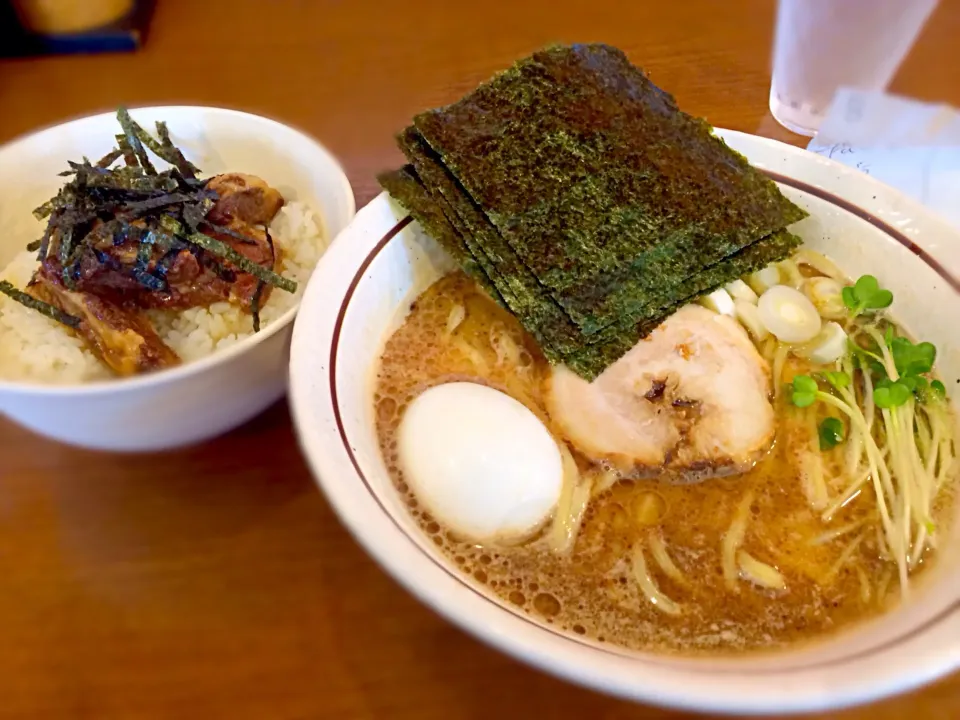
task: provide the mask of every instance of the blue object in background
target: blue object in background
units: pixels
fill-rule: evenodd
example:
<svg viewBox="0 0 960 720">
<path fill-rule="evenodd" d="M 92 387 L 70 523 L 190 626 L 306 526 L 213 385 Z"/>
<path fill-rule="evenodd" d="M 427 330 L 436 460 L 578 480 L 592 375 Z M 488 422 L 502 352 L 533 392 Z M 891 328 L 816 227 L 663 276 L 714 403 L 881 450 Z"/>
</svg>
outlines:
<svg viewBox="0 0 960 720">
<path fill-rule="evenodd" d="M 128 52 L 136 50 L 143 45 L 154 5 L 154 0 L 138 0 L 133 9 L 126 17 L 100 28 L 72 34 L 47 35 L 28 32 L 22 27 L 11 3 L 4 0 L 0 0 L 0 57 L 30 56 L 56 54 L 115 52 Z"/>
</svg>

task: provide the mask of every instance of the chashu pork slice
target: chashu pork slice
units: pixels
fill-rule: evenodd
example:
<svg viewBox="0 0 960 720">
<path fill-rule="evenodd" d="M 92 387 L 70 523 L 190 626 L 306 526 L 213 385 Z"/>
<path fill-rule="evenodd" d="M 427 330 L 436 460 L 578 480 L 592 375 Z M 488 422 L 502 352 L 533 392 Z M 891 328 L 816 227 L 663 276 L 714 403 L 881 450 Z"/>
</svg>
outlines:
<svg viewBox="0 0 960 720">
<path fill-rule="evenodd" d="M 562 366 L 555 367 L 546 382 L 545 395 L 548 411 L 556 429 L 590 460 L 609 463 L 633 477 L 661 476 L 674 481 L 694 481 L 746 471 L 768 451 L 775 436 L 775 418 L 770 398 L 771 384 L 769 367 L 740 325 L 734 320 L 697 305 L 688 305 L 679 310 L 591 383 Z"/>
<path fill-rule="evenodd" d="M 93 293 L 67 289 L 62 282 L 62 269 L 55 259 L 47 258 L 27 289 L 31 295 L 79 319 L 78 334 L 85 339 L 94 353 L 119 376 L 127 377 L 146 372 L 174 367 L 182 362 L 176 353 L 163 342 L 147 318 L 139 309 L 117 305 Z"/>
</svg>

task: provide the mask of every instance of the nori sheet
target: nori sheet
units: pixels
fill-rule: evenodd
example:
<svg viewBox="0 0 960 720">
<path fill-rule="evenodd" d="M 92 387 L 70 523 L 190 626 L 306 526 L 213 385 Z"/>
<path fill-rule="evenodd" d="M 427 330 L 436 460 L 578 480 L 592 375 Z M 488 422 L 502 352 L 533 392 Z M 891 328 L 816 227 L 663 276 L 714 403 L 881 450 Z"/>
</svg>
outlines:
<svg viewBox="0 0 960 720">
<path fill-rule="evenodd" d="M 435 190 L 446 202 L 450 224 L 459 229 L 462 238 L 473 257 L 484 269 L 510 310 L 537 341 L 546 356 L 553 362 L 559 362 L 563 355 L 578 351 L 585 342 L 580 331 L 484 215 L 414 128 L 409 127 L 398 136 L 398 144 L 426 185 Z"/>
<path fill-rule="evenodd" d="M 491 284 L 497 291 L 497 296 L 504 300 L 506 307 L 516 314 L 522 310 L 517 305 L 516 298 L 509 285 L 497 270 L 493 262 L 479 246 L 473 236 L 473 231 L 456 207 L 464 199 L 459 197 L 455 179 L 448 177 L 445 168 L 429 161 L 429 148 L 411 125 L 397 136 L 397 144 L 411 163 L 407 166 L 412 168 L 432 200 L 442 212 L 446 220 L 456 234 L 465 252 L 481 267 Z M 486 220 L 480 213 L 481 220 Z"/>
<path fill-rule="evenodd" d="M 786 199 L 775 185 L 713 135 L 705 122 L 682 113 L 671 96 L 655 86 L 618 50 L 602 44 L 549 48 L 519 62 L 451 106 L 417 115 L 414 125 L 510 245 L 582 330 L 590 334 L 651 307 L 650 290 L 680 284 L 687 276 L 804 217 L 806 213 Z"/>
<path fill-rule="evenodd" d="M 421 182 L 439 190 L 443 198 L 434 197 L 442 204 L 449 200 L 444 207 L 451 225 L 457 228 L 471 253 L 500 290 L 508 308 L 543 346 L 549 355 L 564 357 L 579 357 L 590 345 L 615 343 L 625 334 L 630 335 L 636 327 L 652 320 L 658 323 L 666 310 L 673 311 L 695 295 L 707 292 L 773 262 L 782 260 L 797 244 L 796 238 L 785 231 L 779 231 L 671 287 L 662 287 L 650 297 L 650 305 L 641 312 L 630 315 L 594 334 L 583 335 L 501 237 L 414 128 L 408 127 L 398 137 L 399 146 L 414 165 Z M 479 241 L 481 237 L 494 249 L 488 256 Z M 456 209 L 455 215 L 451 216 L 448 209 Z"/>
<path fill-rule="evenodd" d="M 606 328 L 598 334 L 580 337 L 580 346 L 565 354 L 538 338 L 545 353 L 552 363 L 564 362 L 574 371 L 587 379 L 592 380 L 684 304 L 729 282 L 787 257 L 802 242 L 798 237 L 786 231 L 779 231 L 685 281 L 675 292 L 680 299 L 673 302 L 665 302 L 649 317 L 634 319 Z M 381 184 L 461 266 L 475 280 L 500 304 L 517 314 L 504 300 L 473 256 L 461 243 L 462 238 L 426 188 L 413 167 L 405 166 L 399 170 L 379 175 Z M 553 318 L 559 323 L 565 319 L 564 332 L 575 332 L 576 328 L 565 316 Z M 524 327 L 536 337 L 528 317 L 517 315 Z"/>
<path fill-rule="evenodd" d="M 655 315 L 614 328 L 610 326 L 597 335 L 604 338 L 603 342 L 586 345 L 581 351 L 567 355 L 564 359 L 565 364 L 578 374 L 591 381 L 667 318 L 681 306 L 736 279 L 784 259 L 803 242 L 800 238 L 783 229 L 757 242 L 682 283 L 675 291 L 682 299 L 665 304 Z"/>
<path fill-rule="evenodd" d="M 378 176 L 379 183 L 423 228 L 443 249 L 447 251 L 459 266 L 473 279 L 496 301 L 502 306 L 507 307 L 498 291 L 463 243 L 461 236 L 448 220 L 444 212 L 434 200 L 412 166 L 408 165 L 396 170 L 383 173 Z"/>
</svg>

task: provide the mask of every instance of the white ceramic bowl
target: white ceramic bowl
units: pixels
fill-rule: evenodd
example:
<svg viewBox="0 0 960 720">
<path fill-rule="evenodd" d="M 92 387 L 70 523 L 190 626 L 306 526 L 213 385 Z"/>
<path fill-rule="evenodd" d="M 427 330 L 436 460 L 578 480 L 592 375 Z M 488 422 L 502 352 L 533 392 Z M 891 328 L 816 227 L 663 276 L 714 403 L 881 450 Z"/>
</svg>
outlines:
<svg viewBox="0 0 960 720">
<path fill-rule="evenodd" d="M 393 201 L 382 195 L 361 211 L 352 225 L 336 240 L 307 290 L 294 333 L 291 370 L 291 401 L 302 445 L 317 479 L 345 523 L 367 549 L 396 579 L 436 610 L 484 640 L 517 657 L 570 680 L 627 698 L 713 712 L 764 713 L 816 710 L 857 703 L 907 690 L 960 667 L 960 558 L 956 534 L 942 545 L 949 549 L 923 590 L 897 611 L 821 642 L 779 653 L 719 659 L 669 657 L 630 652 L 558 632 L 509 607 L 450 565 L 407 513 L 387 474 L 373 428 L 371 392 L 375 362 L 384 341 L 416 296 L 450 266 L 446 258 Z M 895 292 L 897 316 L 915 334 L 938 344 L 940 368 L 952 392 L 960 375 L 960 324 L 960 236 L 911 200 L 860 173 L 793 147 L 739 133 L 721 132 L 727 142 L 780 181 L 786 193 L 812 213 L 797 229 L 810 246 L 827 253 L 852 275 L 872 273 Z"/>
<path fill-rule="evenodd" d="M 259 333 L 198 362 L 143 377 L 68 386 L 48 386 L 0 381 L 0 413 L 41 434 L 75 445 L 107 450 L 140 451 L 165 449 L 196 442 L 230 430 L 262 411 L 284 394 L 289 344 L 296 307 Z M 136 120 L 151 130 L 155 120 L 166 120 L 175 143 L 207 174 L 233 170 L 259 175 L 282 192 L 285 198 L 310 204 L 322 219 L 326 237 L 335 237 L 355 216 L 354 198 L 348 180 L 335 158 L 313 139 L 278 122 L 250 114 L 217 108 L 175 106 L 143 108 L 131 111 Z M 101 157 L 114 146 L 118 126 L 113 112 L 79 119 L 28 135 L 0 148 L 0 228 L 22 227 L 32 209 L 54 194 L 63 181 L 57 175 L 70 159 Z M 0 268 L 24 248 L 17 234 L 0 233 Z"/>
</svg>

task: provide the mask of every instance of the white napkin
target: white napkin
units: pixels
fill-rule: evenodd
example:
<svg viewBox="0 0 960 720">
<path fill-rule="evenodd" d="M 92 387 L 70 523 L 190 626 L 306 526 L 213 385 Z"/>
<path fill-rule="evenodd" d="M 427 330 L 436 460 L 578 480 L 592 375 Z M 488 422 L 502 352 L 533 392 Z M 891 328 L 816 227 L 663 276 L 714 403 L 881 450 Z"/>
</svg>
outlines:
<svg viewBox="0 0 960 720">
<path fill-rule="evenodd" d="M 837 94 L 818 133 L 810 143 L 808 149 L 858 169 L 910 195 L 960 228 L 960 113 L 949 106 L 923 103 L 879 92 L 850 89 L 841 89 Z"/>
</svg>

